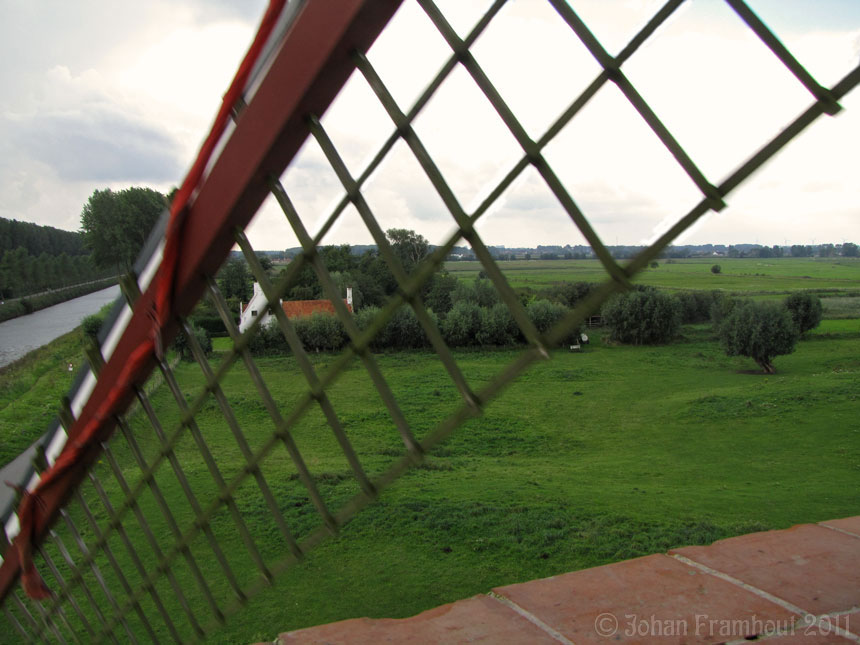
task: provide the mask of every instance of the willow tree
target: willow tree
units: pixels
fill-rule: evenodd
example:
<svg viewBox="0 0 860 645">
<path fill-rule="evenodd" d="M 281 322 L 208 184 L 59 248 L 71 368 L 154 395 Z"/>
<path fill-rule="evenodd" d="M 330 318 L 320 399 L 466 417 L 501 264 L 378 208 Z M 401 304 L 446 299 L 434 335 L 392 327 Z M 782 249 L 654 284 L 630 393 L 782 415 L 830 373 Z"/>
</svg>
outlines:
<svg viewBox="0 0 860 645">
<path fill-rule="evenodd" d="M 721 343 L 728 356 L 740 355 L 751 358 L 768 374 L 774 374 L 773 359 L 777 356 L 792 353 L 800 333 L 787 309 L 779 303 L 765 302 L 749 302 L 735 307 L 731 313 L 725 317 L 720 326 L 719 333 Z"/>
</svg>

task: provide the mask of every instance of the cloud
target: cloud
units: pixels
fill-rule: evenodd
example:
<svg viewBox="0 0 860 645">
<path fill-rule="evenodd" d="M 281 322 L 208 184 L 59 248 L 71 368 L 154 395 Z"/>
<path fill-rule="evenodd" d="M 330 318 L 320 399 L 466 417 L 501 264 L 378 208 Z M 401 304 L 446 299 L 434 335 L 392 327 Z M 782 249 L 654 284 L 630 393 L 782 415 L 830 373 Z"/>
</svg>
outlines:
<svg viewBox="0 0 860 645">
<path fill-rule="evenodd" d="M 7 82 L 0 98 L 0 216 L 68 228 L 76 228 L 82 204 L 96 188 L 123 188 L 135 183 L 166 191 L 181 181 L 219 106 L 220 99 L 236 69 L 264 9 L 265 0 L 241 2 L 190 0 L 179 2 L 130 3 L 115 7 L 101 0 L 81 0 L 73 5 L 61 4 L 49 8 L 28 2 L 4 6 L 6 18 L 0 26 L 0 40 L 13 55 L 0 57 L 0 74 Z"/>
<path fill-rule="evenodd" d="M 712 183 L 717 183 L 810 103 L 810 96 L 726 7 L 706 6 L 704 11 L 686 10 L 672 20 L 624 69 L 627 74 Z M 656 238 L 702 200 L 702 193 L 616 86 L 608 83 L 544 150 L 544 155 L 604 243 L 644 243 Z M 798 238 L 817 219 L 821 237 L 836 237 L 852 195 L 850 175 L 855 168 L 843 140 L 857 129 L 856 120 L 842 115 L 795 141 L 770 169 L 761 171 L 729 198 L 729 208 L 685 234 L 690 241 L 738 242 L 757 237 L 774 243 L 788 229 Z M 541 3 L 523 2 L 508 4 L 474 48 L 479 63 L 531 134 L 540 133 L 597 73 L 595 64 L 566 27 L 547 29 L 545 23 L 559 19 Z M 523 153 L 462 66 L 458 66 L 414 122 L 416 133 L 468 213 Z M 528 168 L 478 225 L 487 243 L 511 246 L 582 242 L 581 236 L 541 177 Z M 365 194 L 382 225 L 413 228 L 434 241 L 441 241 L 453 222 L 408 149 L 400 141 L 365 189 Z M 446 54 L 423 29 L 426 18 L 406 4 L 371 58 L 394 94 L 413 98 L 437 71 Z M 323 122 L 355 175 L 393 128 L 356 75 Z M 581 5 L 599 36 L 617 51 L 650 13 L 631 14 L 620 22 L 611 19 L 619 3 L 592 2 Z M 806 34 L 801 50 L 816 66 L 833 69 L 855 42 L 853 33 Z M 365 232 L 358 218 L 333 230 L 329 241 L 350 241 Z M 416 48 L 410 37 L 416 29 L 430 46 L 426 59 L 396 55 Z M 300 191 L 314 184 L 308 178 L 295 182 Z"/>
<path fill-rule="evenodd" d="M 0 39 L 15 56 L 0 57 L 0 75 L 9 80 L 0 101 L 0 215 L 51 224 L 74 225 L 82 203 L 95 188 L 143 182 L 164 191 L 178 181 L 196 151 L 265 8 L 265 1 L 192 0 L 133 3 L 116 8 L 100 0 L 53 6 L 49 21 L 39 3 L 11 3 L 0 29 Z M 626 74 L 710 180 L 716 184 L 813 100 L 723 2 L 687 2 L 623 68 Z M 684 215 L 702 195 L 615 86 L 607 84 L 543 151 L 545 157 L 606 243 L 634 243 L 650 238 Z M 860 169 L 849 142 L 860 140 L 860 102 L 851 95 L 836 119 L 824 118 L 728 198 L 729 207 L 685 235 L 690 241 L 741 242 L 751 237 L 841 239 L 860 200 L 856 179 Z M 598 64 L 545 0 L 508 1 L 473 48 L 476 59 L 532 138 L 538 136 L 599 72 Z M 524 153 L 460 64 L 414 121 L 415 129 L 451 189 L 469 213 Z M 406 112 L 452 52 L 414 0 L 407 0 L 368 56 L 400 107 Z M 451 231 L 452 219 L 407 146 L 401 141 L 364 190 L 381 226 L 413 228 L 435 242 Z M 803 20 L 783 18 L 779 10 L 787 0 L 758 0 L 755 7 L 767 21 L 775 15 L 780 37 L 823 84 L 831 84 L 858 63 L 860 28 L 855 11 L 842 20 L 807 20 L 839 6 L 831 0 L 804 4 Z M 543 180 L 530 168 L 480 224 L 489 244 L 577 243 L 579 235 Z M 356 74 L 321 120 L 352 174 L 357 177 L 394 127 L 360 74 Z M 312 140 L 283 176 L 288 191 L 311 234 L 320 228 L 344 190 Z M 611 54 L 617 52 L 663 0 L 578 0 L 574 7 Z M 270 199 L 248 233 L 256 247 L 279 248 L 295 245 L 282 214 Z M 489 3 L 440 0 L 440 7 L 463 37 Z M 370 235 L 351 207 L 325 239 L 330 243 L 365 243 Z"/>
<path fill-rule="evenodd" d="M 203 24 L 210 22 L 218 22 L 226 20 L 239 20 L 253 23 L 259 21 L 265 10 L 267 4 L 266 0 L 242 0 L 238 2 L 234 0 L 191 0 L 189 6 L 194 12 L 195 18 Z M 168 6 L 175 4 L 168 2 Z"/>
<path fill-rule="evenodd" d="M 24 158 L 39 162 L 52 171 L 58 180 L 65 181 L 178 183 L 182 169 L 178 146 L 165 127 L 156 122 L 151 122 L 131 103 L 114 91 L 101 75 L 93 70 L 75 77 L 65 66 L 56 66 L 45 74 L 36 94 L 38 98 L 22 113 L 6 112 L 0 119 L 0 128 L 6 132 L 7 145 L 12 149 L 18 162 Z"/>
<path fill-rule="evenodd" d="M 14 140 L 20 152 L 52 168 L 60 180 L 106 182 L 178 182 L 182 169 L 176 154 L 177 146 L 164 131 L 140 122 L 133 117 L 122 113 L 104 110 L 86 113 L 44 114 L 16 123 Z"/>
</svg>

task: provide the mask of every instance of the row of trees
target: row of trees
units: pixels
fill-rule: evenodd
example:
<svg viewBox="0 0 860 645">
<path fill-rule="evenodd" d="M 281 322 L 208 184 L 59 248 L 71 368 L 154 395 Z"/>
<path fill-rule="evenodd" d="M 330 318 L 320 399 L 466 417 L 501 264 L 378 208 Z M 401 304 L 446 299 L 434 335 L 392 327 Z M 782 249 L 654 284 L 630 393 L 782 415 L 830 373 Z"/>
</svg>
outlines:
<svg viewBox="0 0 860 645">
<path fill-rule="evenodd" d="M 83 238 L 80 233 L 63 230 L 48 226 L 44 226 L 33 223 L 0 218 L 0 255 L 7 251 L 15 250 L 21 247 L 31 256 L 38 256 L 44 253 L 54 257 L 64 253 L 70 256 L 86 255 L 88 251 L 84 244 Z"/>
<path fill-rule="evenodd" d="M 322 262 L 343 298 L 347 287 L 352 287 L 354 307 L 356 311 L 369 307 L 381 307 L 397 289 L 397 283 L 392 272 L 375 247 L 368 247 L 359 255 L 348 245 L 318 247 L 317 251 Z M 254 279 L 244 258 L 239 254 L 225 262 L 215 279 L 232 312 L 238 312 L 240 302 L 246 302 L 251 298 Z M 418 264 L 430 251 L 429 242 L 422 236 L 408 229 L 388 229 L 387 236 L 393 251 L 407 275 L 412 273 Z M 312 266 L 305 264 L 291 282 L 291 287 L 284 295 L 284 300 L 307 300 L 328 298 Z M 422 296 L 437 292 L 437 302 L 428 306 L 438 312 L 440 301 L 446 312 L 452 305 L 445 295 L 453 289 L 458 281 L 444 272 L 435 274 L 424 286 Z M 227 333 L 212 304 L 205 301 L 199 305 L 191 321 L 216 336 Z M 258 254 L 257 258 L 270 276 L 275 279 L 272 259 L 265 254 Z M 266 342 L 262 341 L 261 351 L 265 351 Z M 315 349 L 326 344 L 313 343 Z M 289 269 L 283 268 L 281 275 Z"/>
<path fill-rule="evenodd" d="M 778 245 L 755 247 L 745 250 L 730 246 L 727 253 L 729 257 L 737 258 L 741 257 L 764 258 L 762 259 L 789 257 L 860 257 L 860 247 L 856 244 L 847 242 L 840 245 L 835 245 L 831 243 L 818 245 L 801 245 L 797 244 L 786 247 Z"/>
<path fill-rule="evenodd" d="M 58 255 L 50 255 L 44 252 L 37 256 L 29 254 L 24 247 L 5 251 L 0 258 L 0 299 L 18 298 L 45 291 L 105 278 L 109 272 L 98 268 L 93 264 L 89 255 L 69 255 L 65 253 Z"/>
<path fill-rule="evenodd" d="M 730 356 L 744 356 L 754 359 L 766 373 L 774 373 L 773 360 L 776 356 L 792 353 L 798 339 L 820 323 L 822 316 L 821 300 L 816 296 L 804 293 L 793 293 L 780 303 L 740 300 L 726 297 L 720 292 L 692 292 L 672 295 L 646 288 L 618 296 L 610 300 L 603 308 L 604 323 L 610 328 L 610 339 L 629 344 L 657 344 L 670 342 L 677 334 L 681 324 L 703 322 L 710 318 L 724 350 Z"/>
<path fill-rule="evenodd" d="M 727 355 L 751 356 L 766 372 L 773 372 L 773 357 L 792 351 L 798 338 L 821 321 L 821 303 L 817 297 L 801 293 L 793 294 L 782 303 L 758 303 L 728 298 L 722 291 L 665 293 L 650 287 L 641 288 L 612 298 L 603 308 L 602 314 L 612 340 L 630 344 L 657 344 L 671 342 L 683 324 L 712 321 Z M 472 283 L 463 283 L 442 270 L 424 288 L 423 300 L 447 344 L 453 347 L 476 346 L 511 346 L 525 342 L 521 331 L 491 283 L 480 276 Z M 553 327 L 569 309 L 588 296 L 594 285 L 585 282 L 570 283 L 564 282 L 537 293 L 521 293 L 521 299 L 532 322 L 542 334 Z M 403 306 L 375 337 L 371 346 L 373 350 L 420 348 L 430 343 L 411 308 Z M 348 339 L 338 318 L 326 314 L 294 322 L 300 338 L 308 350 L 331 350 L 343 347 Z M 319 251 L 336 282 L 352 284 L 363 267 L 376 266 L 380 259 L 371 251 L 359 257 L 351 254 L 348 247 L 327 247 Z M 289 349 L 275 325 L 255 337 L 251 349 L 258 354 L 286 353 Z M 357 308 L 356 321 L 359 329 L 366 329 L 378 315 L 379 306 L 365 303 Z M 315 297 L 321 294 L 309 279 L 292 290 Z M 221 278 L 222 289 L 229 290 L 229 273 Z M 571 342 L 582 330 L 575 330 L 565 342 Z"/>
<path fill-rule="evenodd" d="M 526 342 L 507 306 L 498 302 L 483 307 L 470 300 L 458 300 L 447 314 L 441 316 L 429 309 L 428 315 L 441 334 L 444 341 L 451 347 L 481 346 L 486 347 L 508 347 Z M 403 305 L 370 342 L 373 351 L 429 348 L 430 342 L 413 309 Z M 320 313 L 293 321 L 298 336 L 307 351 L 328 351 L 340 349 L 346 345 L 348 338 L 341 320 L 329 314 Z M 546 332 L 566 314 L 567 308 L 560 304 L 541 299 L 530 302 L 526 308 L 527 315 L 540 333 Z M 273 321 L 269 326 L 259 331 L 251 341 L 250 351 L 258 355 L 280 355 L 289 353 L 289 348 L 277 324 Z M 362 331 L 366 330 L 378 316 L 380 309 L 369 305 L 355 314 L 356 326 Z M 578 330 L 565 342 L 571 341 Z"/>
<path fill-rule="evenodd" d="M 790 248 L 790 253 L 792 257 L 834 257 L 838 256 L 849 257 L 860 257 L 860 247 L 856 244 L 847 242 L 838 247 L 833 244 L 822 244 L 817 246 L 803 245 L 792 245 Z M 770 257 L 772 256 L 761 255 L 758 257 Z"/>
<path fill-rule="evenodd" d="M 19 298 L 40 292 L 98 279 L 104 277 L 104 273 L 91 263 L 82 234 L 26 222 L 0 218 L 0 299 Z"/>
<path fill-rule="evenodd" d="M 354 307 L 356 311 L 369 307 L 382 307 L 398 287 L 394 274 L 375 247 L 357 255 L 349 245 L 318 247 L 319 257 L 343 297 L 347 287 L 352 287 Z M 244 259 L 239 256 L 226 261 L 216 278 L 219 288 L 233 311 L 238 311 L 238 302 L 246 302 L 251 298 L 253 278 Z M 424 237 L 408 229 L 388 229 L 387 234 L 392 250 L 406 274 L 411 274 L 423 258 L 430 253 L 430 245 Z M 438 315 L 444 315 L 452 308 L 451 294 L 459 281 L 443 270 L 432 275 L 422 288 L 421 296 L 426 306 Z M 306 300 L 328 298 L 312 266 L 305 265 L 293 279 L 290 288 L 284 295 L 284 300 Z M 214 311 L 205 305 L 195 314 L 199 323 L 212 329 L 218 328 L 220 324 Z M 257 256 L 266 271 L 272 267 L 271 259 L 262 254 Z"/>
<path fill-rule="evenodd" d="M 798 337 L 820 321 L 821 307 L 818 298 L 798 293 L 779 306 L 761 305 L 728 299 L 722 292 L 683 292 L 672 295 L 644 287 L 611 299 L 601 311 L 613 341 L 635 344 L 669 343 L 677 334 L 681 324 L 713 321 L 727 354 L 751 356 L 767 371 L 772 371 L 772 357 L 791 351 Z M 489 281 L 480 276 L 472 283 L 462 283 L 443 270 L 434 275 L 424 286 L 421 296 L 435 325 L 449 346 L 509 346 L 524 342 L 521 330 Z M 365 330 L 390 295 L 398 288 L 395 278 L 383 259 L 373 249 L 356 256 L 348 246 L 320 247 L 319 256 L 341 291 L 352 285 L 358 327 Z M 547 331 L 564 316 L 567 310 L 589 295 L 593 285 L 581 283 L 560 283 L 538 294 L 525 292 L 520 297 L 530 318 L 541 333 Z M 374 338 L 372 349 L 399 349 L 425 347 L 429 342 L 412 309 L 404 306 Z M 341 348 L 346 342 L 346 333 L 337 317 L 318 315 L 294 323 L 306 349 L 327 350 Z M 410 230 L 390 230 L 387 237 L 406 272 L 412 272 L 430 250 L 425 239 Z M 250 298 L 251 278 L 242 259 L 228 262 L 217 279 L 227 298 Z M 288 299 L 309 299 L 326 297 L 311 266 L 304 266 L 287 294 Z M 256 354 L 281 353 L 289 351 L 276 326 L 260 331 L 251 348 Z M 575 330 L 566 342 L 573 340 L 582 330 Z"/>
<path fill-rule="evenodd" d="M 394 275 L 376 249 L 369 249 L 357 256 L 349 245 L 318 247 L 318 254 L 326 269 L 343 294 L 347 286 L 353 287 L 353 297 L 356 308 L 364 306 L 382 306 L 390 295 L 396 291 L 397 285 Z M 429 242 L 422 236 L 408 229 L 388 229 L 387 236 L 393 251 L 407 275 L 413 272 L 416 266 L 430 251 Z M 218 273 L 217 282 L 225 298 L 246 301 L 251 297 L 253 279 L 243 257 L 229 259 Z M 290 300 L 309 300 L 327 297 L 314 269 L 307 263 L 294 279 L 283 299 Z M 257 256 L 266 270 L 272 265 L 271 259 L 264 255 Z M 425 287 L 425 294 L 431 288 L 433 279 Z"/>
<path fill-rule="evenodd" d="M 525 340 L 507 306 L 500 302 L 498 293 L 489 281 L 480 276 L 470 283 L 461 282 L 443 270 L 433 275 L 423 289 L 422 300 L 432 320 L 449 346 L 460 347 L 479 345 L 502 347 L 520 344 Z M 349 247 L 323 247 L 319 253 L 337 285 L 352 285 L 357 327 L 362 331 L 370 325 L 396 287 L 396 281 L 381 259 L 371 250 L 357 257 L 349 252 Z M 373 339 L 371 348 L 375 350 L 421 348 L 429 345 L 429 340 L 410 306 L 400 308 L 386 325 Z M 337 317 L 320 314 L 295 321 L 296 329 L 306 348 L 312 350 L 327 350 L 341 348 L 346 342 L 346 333 Z M 562 302 L 549 300 L 555 296 L 551 293 L 541 298 L 527 298 L 527 314 L 540 333 L 545 332 L 558 322 L 575 299 L 591 288 L 583 283 L 560 291 Z M 393 248 L 405 270 L 411 273 L 428 251 L 426 240 L 410 231 L 389 230 L 388 235 Z M 251 350 L 258 354 L 280 354 L 289 351 L 276 324 L 258 334 L 252 342 Z M 321 291 L 308 272 L 303 270 L 304 274 L 290 292 L 291 296 L 323 297 Z M 240 282 L 234 278 L 241 272 L 236 265 L 219 275 L 219 285 L 223 291 L 231 289 Z M 362 280 L 368 276 L 377 282 L 369 285 Z"/>
<path fill-rule="evenodd" d="M 697 257 L 708 257 L 716 252 L 732 258 L 771 258 L 794 257 L 860 257 L 860 248 L 856 243 L 847 242 L 840 245 L 830 243 L 817 245 L 765 246 L 748 244 L 734 245 L 697 245 L 669 246 L 661 252 L 660 257 L 666 259 L 683 259 Z M 493 256 L 500 260 L 529 259 L 551 260 L 564 259 L 583 259 L 595 257 L 590 249 L 573 251 L 559 247 L 540 247 L 536 249 L 491 249 Z M 607 249 L 615 259 L 632 259 L 646 247 L 638 246 L 608 246 Z M 472 257 L 453 257 L 449 259 L 476 259 Z"/>
<path fill-rule="evenodd" d="M 43 291 L 52 290 L 108 277 L 117 273 L 129 271 L 155 223 L 168 204 L 167 196 L 148 188 L 134 187 L 118 191 L 107 189 L 94 191 L 83 208 L 81 215 L 81 232 L 72 232 L 39 225 L 0 218 L 0 299 L 19 298 Z"/>
<path fill-rule="evenodd" d="M 601 311 L 611 340 L 628 344 L 666 344 L 677 336 L 681 324 L 700 322 L 711 319 L 726 355 L 750 356 L 766 373 L 774 373 L 773 358 L 792 352 L 797 339 L 820 323 L 822 312 L 820 298 L 802 293 L 793 294 L 780 303 L 739 300 L 726 297 L 720 292 L 690 292 L 672 295 L 647 287 L 612 298 Z M 447 344 L 452 347 L 483 346 L 505 347 L 522 344 L 525 340 L 507 306 L 500 302 L 496 292 L 486 280 L 477 279 L 473 284 L 459 283 L 451 293 L 452 306 L 445 312 L 428 312 Z M 373 339 L 370 347 L 376 351 L 422 348 L 429 346 L 429 341 L 413 310 L 404 305 Z M 305 348 L 312 351 L 338 350 L 346 344 L 347 336 L 340 320 L 330 315 L 319 314 L 295 321 L 296 331 Z M 568 310 L 568 304 L 537 297 L 526 304 L 527 315 L 539 332 L 544 333 L 560 321 Z M 290 351 L 276 324 L 259 333 L 252 341 L 251 351 L 256 354 L 284 354 Z M 565 298 L 571 306 L 585 295 L 587 284 L 567 283 L 554 288 L 556 297 Z M 360 330 L 368 329 L 379 313 L 378 307 L 368 306 L 357 312 L 356 323 Z M 564 343 L 572 342 L 583 330 L 573 330 Z"/>
</svg>

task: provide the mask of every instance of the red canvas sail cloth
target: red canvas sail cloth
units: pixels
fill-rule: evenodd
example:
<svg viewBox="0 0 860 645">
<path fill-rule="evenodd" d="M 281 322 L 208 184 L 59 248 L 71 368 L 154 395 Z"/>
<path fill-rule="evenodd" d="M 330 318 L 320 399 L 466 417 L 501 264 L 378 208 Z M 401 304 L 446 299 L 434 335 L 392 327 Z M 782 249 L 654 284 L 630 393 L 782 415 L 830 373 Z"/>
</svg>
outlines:
<svg viewBox="0 0 860 645">
<path fill-rule="evenodd" d="M 104 423 L 120 412 L 117 408 L 122 396 L 132 385 L 141 367 L 155 354 L 161 355 L 161 335 L 171 317 L 171 305 L 183 219 L 215 148 L 230 120 L 232 111 L 246 86 L 249 76 L 286 4 L 286 0 L 271 0 L 259 29 L 223 100 L 213 125 L 192 167 L 172 201 L 162 261 L 155 282 L 155 303 L 153 312 L 153 335 L 134 350 L 115 384 L 85 427 L 68 442 L 54 464 L 42 473 L 39 483 L 31 493 L 24 493 L 18 512 L 20 531 L 16 541 L 22 574 L 22 584 L 28 596 L 35 599 L 47 599 L 51 594 L 35 567 L 32 557 L 37 542 L 37 527 L 45 525 L 48 520 L 42 498 L 47 490 L 70 485 L 69 479 L 72 469 L 101 438 Z"/>
</svg>

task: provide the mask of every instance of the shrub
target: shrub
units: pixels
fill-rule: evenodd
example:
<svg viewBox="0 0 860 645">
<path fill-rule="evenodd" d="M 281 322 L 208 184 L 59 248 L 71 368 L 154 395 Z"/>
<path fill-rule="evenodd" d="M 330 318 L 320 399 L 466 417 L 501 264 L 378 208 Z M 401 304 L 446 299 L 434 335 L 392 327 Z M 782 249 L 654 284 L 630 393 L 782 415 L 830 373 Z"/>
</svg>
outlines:
<svg viewBox="0 0 860 645">
<path fill-rule="evenodd" d="M 822 306 L 820 298 L 814 295 L 803 293 L 793 293 L 784 300 L 784 305 L 789 312 L 794 323 L 797 328 L 800 335 L 804 335 L 803 334 L 819 325 L 822 317 Z"/>
<path fill-rule="evenodd" d="M 787 309 L 779 304 L 770 302 L 747 302 L 735 306 L 733 310 L 723 321 L 719 329 L 721 345 L 729 356 L 739 355 L 749 357 L 756 361 L 766 373 L 774 373 L 772 361 L 775 356 L 786 354 L 793 352 L 799 333 Z"/>
<path fill-rule="evenodd" d="M 454 305 L 441 325 L 441 332 L 446 343 L 451 346 L 467 346 L 472 345 L 481 327 L 482 318 L 481 309 L 477 304 L 461 300 Z"/>
<path fill-rule="evenodd" d="M 97 314 L 89 315 L 83 318 L 81 322 L 81 328 L 85 336 L 95 341 L 97 341 L 98 334 L 103 323 L 103 318 Z"/>
<path fill-rule="evenodd" d="M 710 319 L 715 329 L 719 327 L 722 322 L 734 309 L 740 302 L 738 299 L 725 296 L 722 292 L 716 291 L 713 294 L 713 302 L 710 308 Z"/>
<path fill-rule="evenodd" d="M 592 288 L 592 284 L 585 282 L 562 282 L 542 292 L 549 300 L 563 304 L 567 307 L 572 308 L 576 306 L 578 302 L 587 297 L 590 293 Z"/>
<path fill-rule="evenodd" d="M 459 282 L 451 294 L 451 299 L 452 305 L 463 302 L 474 304 L 480 307 L 490 307 L 499 302 L 499 296 L 492 283 L 487 280 L 476 278 L 472 284 Z"/>
<path fill-rule="evenodd" d="M 388 347 L 402 349 L 411 349 L 429 346 L 429 341 L 413 309 L 407 305 L 403 305 L 397 310 L 387 326 Z M 430 318 L 435 320 L 435 315 L 429 311 Z"/>
<path fill-rule="evenodd" d="M 360 331 L 364 331 L 369 328 L 380 312 L 380 308 L 373 306 L 366 306 L 357 312 L 355 316 L 356 324 Z M 391 330 L 389 325 L 385 325 L 373 338 L 370 343 L 371 349 L 375 351 L 384 350 L 390 346 L 391 338 Z"/>
<path fill-rule="evenodd" d="M 413 309 L 407 305 L 403 305 L 396 311 L 392 317 L 371 341 L 370 346 L 375 352 L 388 349 L 415 349 L 429 346 L 430 342 Z M 356 323 L 360 331 L 366 330 L 378 316 L 380 309 L 376 307 L 366 307 L 355 315 Z M 432 322 L 439 326 L 439 319 L 431 309 L 428 314 Z"/>
<path fill-rule="evenodd" d="M 299 318 L 293 321 L 297 335 L 303 346 L 308 351 L 329 351 L 342 348 L 346 342 L 346 334 L 342 323 L 336 316 L 326 313 L 318 312 L 309 317 Z"/>
<path fill-rule="evenodd" d="M 20 301 L 11 301 L 13 302 L 6 301 L 0 308 L 0 322 L 20 316 L 26 315 L 28 313 L 21 304 Z"/>
<path fill-rule="evenodd" d="M 614 297 L 603 308 L 604 323 L 611 329 L 610 338 L 616 341 L 632 344 L 657 344 L 669 342 L 677 333 L 681 323 L 681 309 L 679 301 L 673 297 L 655 290 L 644 290 L 631 292 Z"/>
<path fill-rule="evenodd" d="M 720 274 L 721 272 L 721 266 L 717 264 L 715 264 L 710 269 L 713 274 Z"/>
<path fill-rule="evenodd" d="M 452 295 L 459 282 L 457 278 L 444 271 L 439 273 L 433 274 L 426 287 L 426 291 L 423 295 L 424 304 L 438 315 L 446 315 L 453 305 L 452 299 Z"/>
<path fill-rule="evenodd" d="M 652 261 L 650 264 L 650 268 L 655 269 L 659 267 L 659 263 L 656 261 Z"/>
<path fill-rule="evenodd" d="M 174 349 L 179 355 L 182 360 L 190 361 L 194 359 L 190 344 L 184 330 L 180 330 L 175 339 L 173 345 Z M 205 356 L 208 357 L 212 351 L 212 344 L 210 336 L 206 330 L 196 326 L 192 323 L 190 326 L 195 339 L 200 346 Z"/>
<path fill-rule="evenodd" d="M 531 302 L 526 309 L 528 316 L 539 332 L 543 334 L 547 332 L 560 322 L 569 310 L 565 306 L 542 299 Z M 579 328 L 573 330 L 562 339 L 562 344 L 571 344 L 577 341 L 582 330 Z"/>
<path fill-rule="evenodd" d="M 209 333 L 210 337 L 223 337 L 228 335 L 226 328 L 220 316 L 216 313 L 208 313 L 204 314 L 194 314 L 190 319 L 192 324 L 205 330 Z"/>
<path fill-rule="evenodd" d="M 682 291 L 674 294 L 674 297 L 679 301 L 681 314 L 681 322 L 684 324 L 693 324 L 707 322 L 711 319 L 711 310 L 716 298 L 722 298 L 721 292 L 717 291 Z"/>
<path fill-rule="evenodd" d="M 260 327 L 251 339 L 248 347 L 250 352 L 255 356 L 274 355 L 285 355 L 291 352 L 289 347 L 276 321 L 273 318 L 268 324 L 262 325 Z"/>
<path fill-rule="evenodd" d="M 481 309 L 481 320 L 479 329 L 475 339 L 478 345 L 501 346 L 508 346 L 516 344 L 521 338 L 520 330 L 507 306 L 501 302 L 491 307 Z"/>
<path fill-rule="evenodd" d="M 540 299 L 530 302 L 526 308 L 527 315 L 538 331 L 542 334 L 547 332 L 564 314 L 566 310 L 564 306 L 557 303 L 553 303 L 545 299 Z"/>
</svg>

